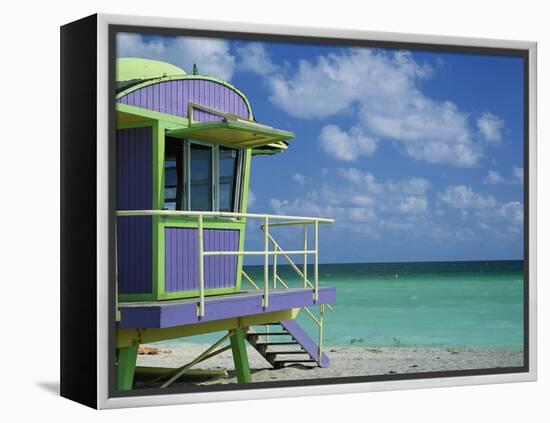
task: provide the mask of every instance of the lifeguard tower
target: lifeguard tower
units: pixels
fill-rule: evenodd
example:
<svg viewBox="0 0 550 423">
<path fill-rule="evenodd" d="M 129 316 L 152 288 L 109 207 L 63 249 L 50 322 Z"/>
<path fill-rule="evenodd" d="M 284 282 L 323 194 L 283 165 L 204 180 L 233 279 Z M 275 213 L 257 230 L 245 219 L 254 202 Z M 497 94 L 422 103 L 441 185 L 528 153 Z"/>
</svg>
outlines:
<svg viewBox="0 0 550 423">
<path fill-rule="evenodd" d="M 138 348 L 142 344 L 224 330 L 225 335 L 190 363 L 168 372 L 161 384 L 166 388 L 200 362 L 231 348 L 239 384 L 251 381 L 245 342 L 258 350 L 272 366 L 279 367 L 294 363 L 306 363 L 326 367 L 330 363 L 323 349 L 323 323 L 325 307 L 335 300 L 335 288 L 319 286 L 318 255 L 319 224 L 333 223 L 331 219 L 246 213 L 251 161 L 257 154 L 274 154 L 285 151 L 294 134 L 258 122 L 254 119 L 251 105 L 243 93 L 226 81 L 198 74 L 197 67 L 191 75 L 168 63 L 134 58 L 118 59 L 117 68 L 116 121 L 117 211 L 116 229 L 117 263 L 117 389 L 132 389 Z M 284 251 L 274 236 L 280 226 L 297 228 L 303 250 Z M 262 232 L 263 248 L 252 251 L 245 250 L 245 227 L 255 221 Z M 263 278 L 255 281 L 243 271 L 243 259 L 248 256 L 263 257 Z M 297 273 L 298 286 L 289 286 L 276 270 L 283 260 Z M 295 320 L 299 313 L 305 313 L 312 318 L 319 330 L 318 336 L 310 336 Z M 312 269 L 308 275 L 308 260 Z M 299 257 L 298 265 L 292 258 Z"/>
</svg>

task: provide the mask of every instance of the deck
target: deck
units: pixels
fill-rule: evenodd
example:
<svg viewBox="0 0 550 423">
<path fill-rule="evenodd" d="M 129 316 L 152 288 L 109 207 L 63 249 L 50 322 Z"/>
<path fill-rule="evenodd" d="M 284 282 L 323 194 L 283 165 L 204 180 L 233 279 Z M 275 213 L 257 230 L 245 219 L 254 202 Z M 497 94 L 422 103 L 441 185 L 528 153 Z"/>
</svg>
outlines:
<svg viewBox="0 0 550 423">
<path fill-rule="evenodd" d="M 205 297 L 205 314 L 202 318 L 197 316 L 197 298 L 154 302 L 122 302 L 118 304 L 121 314 L 121 319 L 118 323 L 118 329 L 145 328 L 168 328 L 178 326 L 260 314 L 314 305 L 331 303 L 335 301 L 336 291 L 333 287 L 318 288 L 319 299 L 317 303 L 313 303 L 313 288 L 272 289 L 269 294 L 269 308 L 262 307 L 263 292 L 258 290 L 242 291 L 238 293 Z"/>
</svg>

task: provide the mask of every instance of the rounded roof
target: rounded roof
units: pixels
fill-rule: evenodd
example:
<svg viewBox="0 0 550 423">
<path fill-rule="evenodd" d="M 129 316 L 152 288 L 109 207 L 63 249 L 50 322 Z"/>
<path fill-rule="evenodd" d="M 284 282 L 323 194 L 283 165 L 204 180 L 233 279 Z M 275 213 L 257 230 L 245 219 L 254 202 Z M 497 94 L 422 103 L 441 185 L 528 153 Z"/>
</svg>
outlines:
<svg viewBox="0 0 550 423">
<path fill-rule="evenodd" d="M 184 70 L 176 66 L 169 63 L 160 61 L 140 58 L 117 58 L 116 75 L 116 81 L 120 82 L 151 79 L 169 76 L 184 75 L 186 74 Z"/>
</svg>

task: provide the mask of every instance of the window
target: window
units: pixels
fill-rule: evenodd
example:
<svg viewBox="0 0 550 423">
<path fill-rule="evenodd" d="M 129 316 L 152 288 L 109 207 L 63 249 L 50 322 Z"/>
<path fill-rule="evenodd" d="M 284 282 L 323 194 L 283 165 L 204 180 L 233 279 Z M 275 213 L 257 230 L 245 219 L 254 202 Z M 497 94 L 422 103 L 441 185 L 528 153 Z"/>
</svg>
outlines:
<svg viewBox="0 0 550 423">
<path fill-rule="evenodd" d="M 166 149 L 164 166 L 165 178 L 164 200 L 165 204 L 164 208 L 171 210 L 177 209 L 182 210 L 183 197 L 184 191 L 184 164 L 183 145 L 180 140 L 167 138 L 165 150 Z M 177 204 L 181 206 L 176 207 Z"/>
<path fill-rule="evenodd" d="M 213 149 L 214 148 L 192 143 L 190 146 L 190 173 L 189 177 L 190 183 L 190 210 L 199 211 L 205 211 L 214 210 L 213 203 L 213 186 L 212 181 L 213 177 L 212 173 Z"/>
<path fill-rule="evenodd" d="M 219 147 L 219 211 L 233 211 L 234 207 L 235 192 L 237 168 L 238 163 L 237 156 L 237 150 L 224 147 Z"/>
<path fill-rule="evenodd" d="M 188 140 L 166 137 L 164 170 L 165 184 L 165 191 L 164 208 L 170 210 L 218 211 L 238 211 L 242 170 L 243 155 L 241 150 L 214 145 L 208 145 Z"/>
</svg>

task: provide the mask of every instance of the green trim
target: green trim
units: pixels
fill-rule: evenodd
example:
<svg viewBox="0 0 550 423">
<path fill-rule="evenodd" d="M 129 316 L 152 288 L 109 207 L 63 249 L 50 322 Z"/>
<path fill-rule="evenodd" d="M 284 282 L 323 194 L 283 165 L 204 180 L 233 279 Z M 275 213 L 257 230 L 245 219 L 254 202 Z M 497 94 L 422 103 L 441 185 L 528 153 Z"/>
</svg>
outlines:
<svg viewBox="0 0 550 423">
<path fill-rule="evenodd" d="M 131 122 L 125 123 L 118 125 L 116 129 L 118 130 L 127 129 L 137 128 L 148 127 L 152 127 L 155 122 L 155 121 L 148 120 L 144 120 L 144 121 L 135 122 Z"/>
<path fill-rule="evenodd" d="M 164 77 L 148 80 L 138 84 L 132 86 L 124 90 L 117 94 L 115 98 L 117 100 L 132 92 L 144 87 L 158 83 L 167 81 L 176 80 L 193 79 L 202 80 L 206 80 L 218 83 L 227 87 L 233 90 L 242 97 L 246 104 L 249 112 L 249 119 L 252 120 L 253 118 L 253 114 L 251 106 L 249 101 L 245 94 L 239 89 L 233 85 L 226 81 L 213 77 L 202 75 L 179 75 L 175 76 L 170 76 Z"/>
<path fill-rule="evenodd" d="M 152 209 L 157 210 L 162 209 L 164 204 L 164 165 L 165 143 L 165 127 L 163 122 L 159 121 L 154 125 L 153 138 L 153 155 L 152 160 L 153 164 L 152 169 L 153 175 L 152 196 Z M 152 240 L 153 244 L 152 253 L 152 273 L 152 292 L 155 299 L 159 299 L 162 291 L 164 290 L 165 276 L 164 247 L 164 229 L 160 226 L 161 218 L 154 215 L 152 225 Z"/>
<path fill-rule="evenodd" d="M 155 297 L 151 291 L 151 293 L 129 294 L 120 294 L 118 295 L 119 303 L 124 302 L 135 302 L 150 301 L 154 301 L 158 298 Z"/>
<path fill-rule="evenodd" d="M 138 348 L 138 344 L 133 344 L 133 345 L 117 348 L 117 360 L 116 383 L 118 390 L 128 390 L 132 389 L 134 377 Z"/>
<path fill-rule="evenodd" d="M 240 327 L 243 328 L 250 326 L 257 325 L 284 320 L 294 319 L 297 317 L 299 309 L 295 308 L 273 312 L 263 313 L 247 316 L 205 322 L 166 328 L 128 329 L 117 329 L 117 337 L 116 335 L 117 348 L 128 346 L 155 342 L 197 335 L 212 332 L 228 330 Z"/>
<path fill-rule="evenodd" d="M 164 289 L 164 283 L 162 283 L 157 287 L 156 294 L 152 293 L 132 294 L 119 294 L 119 303 L 130 302 L 157 301 L 190 298 L 198 297 L 199 293 L 199 290 L 166 292 Z M 239 291 L 236 286 L 234 287 L 218 288 L 208 288 L 204 290 L 206 296 L 229 294 L 240 292 Z M 164 277 L 164 271 L 162 273 Z"/>
<path fill-rule="evenodd" d="M 150 125 L 152 121 L 163 121 L 165 128 L 171 130 L 186 127 L 189 125 L 188 119 L 183 117 L 158 112 L 147 109 L 120 103 L 116 103 L 116 111 L 122 113 L 136 116 L 137 119 L 141 119 Z M 117 123 L 117 128 L 120 128 L 126 125 L 125 123 Z"/>
<path fill-rule="evenodd" d="M 243 168 L 242 197 L 240 207 L 240 213 L 247 213 L 247 205 L 249 188 L 249 184 L 251 161 L 251 149 L 245 149 L 245 156 Z M 242 273 L 244 258 L 244 256 L 238 256 L 237 261 L 237 273 L 236 286 L 239 292 L 242 286 Z M 239 222 L 242 226 L 239 236 L 239 251 L 244 251 L 246 227 L 246 219 L 243 219 Z"/>
<path fill-rule="evenodd" d="M 161 291 L 159 294 L 159 300 L 168 300 L 188 298 L 194 298 L 199 296 L 199 290 L 194 290 L 192 291 L 181 291 L 167 292 Z M 204 290 L 205 296 L 220 295 L 236 293 L 239 291 L 234 287 L 230 287 L 228 288 L 208 288 Z"/>
<path fill-rule="evenodd" d="M 286 141 L 295 137 L 293 133 L 288 131 L 244 123 L 228 121 L 221 121 L 202 123 L 192 123 L 190 126 L 168 131 L 167 135 L 187 139 L 194 139 L 208 142 L 216 144 L 223 144 L 240 148 L 255 148 L 272 144 L 282 141 Z"/>
<path fill-rule="evenodd" d="M 249 183 L 250 179 L 251 167 L 252 161 L 251 163 L 252 152 L 250 148 L 245 150 L 246 153 L 244 165 L 244 173 L 242 190 L 243 190 L 242 200 L 240 210 L 241 213 L 247 213 L 247 205 L 249 189 Z"/>
<path fill-rule="evenodd" d="M 245 222 L 241 220 L 227 219 L 219 218 L 221 219 L 210 219 L 204 218 L 203 223 L 203 228 L 216 229 L 243 229 L 245 225 Z M 166 216 L 158 216 L 163 220 L 163 224 L 167 227 L 194 228 L 198 227 L 197 226 L 197 219 L 193 218 Z"/>
<path fill-rule="evenodd" d="M 123 57 L 116 60 L 116 82 L 122 82 L 155 78 L 158 78 L 169 75 L 185 75 L 186 73 L 182 68 L 167 62 L 156 60 L 133 57 Z"/>
<path fill-rule="evenodd" d="M 243 329 L 239 328 L 230 330 L 230 341 L 233 357 L 234 364 L 236 371 L 238 383 L 247 383 L 251 382 L 251 376 L 245 341 L 245 337 Z"/>
</svg>

